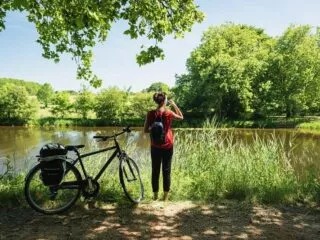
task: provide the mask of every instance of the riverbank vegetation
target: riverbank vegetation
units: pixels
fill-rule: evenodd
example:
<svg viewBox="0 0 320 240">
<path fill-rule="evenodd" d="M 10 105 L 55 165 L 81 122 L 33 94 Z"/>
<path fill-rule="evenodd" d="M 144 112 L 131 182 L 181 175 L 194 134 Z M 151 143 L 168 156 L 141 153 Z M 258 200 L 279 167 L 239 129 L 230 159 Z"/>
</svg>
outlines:
<svg viewBox="0 0 320 240">
<path fill-rule="evenodd" d="M 50 84 L 38 84 L 8 79 L 0 79 L 0 125 L 19 125 L 23 124 L 40 125 L 84 125 L 88 126 L 137 124 L 142 125 L 147 111 L 154 106 L 152 95 L 154 91 L 167 91 L 183 110 L 186 119 L 178 127 L 200 127 L 206 119 L 215 117 L 225 127 L 293 127 L 308 128 L 319 125 L 316 117 L 312 118 L 304 116 L 317 116 L 320 112 L 320 61 L 319 32 L 307 25 L 288 27 L 281 36 L 275 38 L 268 35 L 262 29 L 247 25 L 227 23 L 219 26 L 209 28 L 203 35 L 200 45 L 192 51 L 186 63 L 187 73 L 176 76 L 176 84 L 171 88 L 166 84 L 158 82 L 139 92 L 133 92 L 128 89 L 120 89 L 116 87 L 110 87 L 94 93 L 85 87 L 79 91 L 54 91 Z M 314 123 L 302 124 L 310 121 Z"/>
<path fill-rule="evenodd" d="M 185 200 L 192 200 L 209 202 L 217 200 L 230 199 L 255 203 L 274 203 L 295 204 L 300 203 L 309 204 L 320 203 L 320 179 L 314 168 L 307 168 L 303 171 L 299 171 L 299 161 L 287 147 L 293 148 L 296 146 L 289 144 L 284 144 L 282 139 L 271 138 L 263 140 L 256 137 L 252 144 L 248 145 L 241 141 L 236 141 L 233 135 L 221 135 L 212 124 L 207 124 L 203 129 L 194 132 L 180 131 L 176 134 L 175 152 L 172 169 L 172 186 L 171 197 L 172 201 Z M 0 205 L 24 205 L 23 189 L 25 172 L 16 175 L 12 173 L 2 177 L 0 184 Z M 99 201 L 123 201 L 125 198 L 118 179 L 118 164 L 115 160 L 101 180 L 101 192 L 98 196 Z M 150 201 L 152 192 L 150 183 L 151 175 L 149 151 L 137 151 L 131 143 L 131 147 L 127 148 L 129 153 L 139 164 L 146 190 L 146 201 Z M 98 172 L 105 160 L 105 156 L 90 158 L 85 161 L 85 165 L 92 175 Z M 92 150 L 102 147 L 97 143 L 92 142 Z"/>
</svg>

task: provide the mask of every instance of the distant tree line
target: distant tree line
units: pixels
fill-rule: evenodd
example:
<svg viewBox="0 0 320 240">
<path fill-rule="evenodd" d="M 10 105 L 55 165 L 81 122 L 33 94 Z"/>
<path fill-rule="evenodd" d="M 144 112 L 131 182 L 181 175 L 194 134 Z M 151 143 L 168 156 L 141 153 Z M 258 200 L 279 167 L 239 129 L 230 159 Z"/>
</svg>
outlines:
<svg viewBox="0 0 320 240">
<path fill-rule="evenodd" d="M 58 118 L 80 117 L 84 119 L 91 118 L 95 118 L 113 120 L 119 122 L 123 120 L 138 119 L 144 118 L 147 111 L 155 107 L 152 97 L 154 91 L 166 91 L 170 93 L 169 86 L 161 82 L 154 83 L 148 88 L 140 92 L 134 93 L 129 90 L 122 90 L 116 87 L 111 87 L 104 89 L 97 93 L 90 92 L 88 88 L 84 87 L 79 92 L 71 91 L 55 91 L 50 84 L 46 83 L 42 85 L 38 84 L 30 85 L 30 82 L 26 82 L 22 80 L 6 79 L 0 86 L 0 122 L 14 122 L 18 120 L 20 122 L 28 122 L 29 120 L 36 119 L 40 111 L 46 110 L 52 115 L 46 115 Z M 37 87 L 31 91 L 26 90 L 31 86 Z"/>
<path fill-rule="evenodd" d="M 24 86 L 27 92 L 31 95 L 36 95 L 40 88 L 41 88 L 41 84 L 35 82 L 29 81 L 20 80 L 16 79 L 8 78 L 0 78 L 0 86 L 3 86 L 7 84 L 11 84 L 15 85 Z"/>
</svg>

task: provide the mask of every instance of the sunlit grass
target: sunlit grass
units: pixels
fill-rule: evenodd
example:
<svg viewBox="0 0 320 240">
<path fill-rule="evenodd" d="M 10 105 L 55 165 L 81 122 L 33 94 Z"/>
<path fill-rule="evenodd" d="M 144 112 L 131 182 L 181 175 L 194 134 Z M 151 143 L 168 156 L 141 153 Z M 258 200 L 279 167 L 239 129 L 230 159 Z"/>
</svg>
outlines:
<svg viewBox="0 0 320 240">
<path fill-rule="evenodd" d="M 320 121 L 318 120 L 319 121 L 314 121 L 302 123 L 298 125 L 298 128 L 303 129 L 318 130 L 320 130 Z"/>
<path fill-rule="evenodd" d="M 5 176 L 0 179 L 0 206 L 3 207 L 8 207 L 25 205 L 24 198 L 24 182 L 25 174 L 17 174 L 19 175 L 9 176 Z"/>
</svg>

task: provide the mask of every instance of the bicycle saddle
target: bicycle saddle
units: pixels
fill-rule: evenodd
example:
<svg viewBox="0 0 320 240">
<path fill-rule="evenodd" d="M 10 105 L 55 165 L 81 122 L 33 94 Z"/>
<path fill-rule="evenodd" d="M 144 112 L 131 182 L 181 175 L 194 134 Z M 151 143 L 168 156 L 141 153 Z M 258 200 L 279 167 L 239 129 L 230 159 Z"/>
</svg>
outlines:
<svg viewBox="0 0 320 240">
<path fill-rule="evenodd" d="M 71 151 L 75 149 L 79 149 L 84 147 L 86 145 L 66 145 L 65 148 L 69 151 Z"/>
</svg>

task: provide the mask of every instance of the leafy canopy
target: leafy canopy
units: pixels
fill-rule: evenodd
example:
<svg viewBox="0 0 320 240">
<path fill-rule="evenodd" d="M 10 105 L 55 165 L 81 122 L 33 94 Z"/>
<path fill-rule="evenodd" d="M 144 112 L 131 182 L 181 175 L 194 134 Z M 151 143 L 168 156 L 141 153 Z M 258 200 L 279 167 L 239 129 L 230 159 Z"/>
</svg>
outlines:
<svg viewBox="0 0 320 240">
<path fill-rule="evenodd" d="M 306 25 L 289 26 L 280 37 L 274 38 L 267 35 L 260 29 L 251 26 L 227 23 L 217 27 L 210 27 L 203 35 L 201 43 L 191 54 L 187 62 L 187 73 L 177 76 L 176 85 L 173 90 L 181 106 L 187 111 L 204 115 L 210 115 L 214 114 L 223 117 L 231 118 L 264 117 L 270 115 L 277 115 L 286 114 L 287 117 L 318 113 L 320 109 L 320 31 L 318 27 L 315 33 L 312 26 Z"/>
<path fill-rule="evenodd" d="M 97 117 L 97 118 L 104 119 L 116 119 L 120 120 L 124 119 L 127 111 L 125 104 L 127 101 L 128 97 L 128 93 L 123 91 L 116 87 L 110 87 L 110 88 L 102 90 L 96 97 L 96 101 L 94 110 L 95 110 Z"/>
<path fill-rule="evenodd" d="M 63 118 L 64 118 L 67 113 L 68 113 L 72 106 L 71 103 L 70 94 L 67 92 L 57 92 L 53 97 L 51 103 L 50 110 L 53 115 L 56 116 Z"/>
<path fill-rule="evenodd" d="M 37 97 L 40 102 L 44 104 L 45 107 L 47 107 L 51 100 L 54 94 L 54 91 L 52 87 L 49 83 L 45 83 L 45 84 L 41 86 L 37 93 Z"/>
<path fill-rule="evenodd" d="M 270 59 L 270 66 L 265 75 L 272 83 L 270 90 L 270 95 L 275 100 L 280 112 L 285 112 L 287 117 L 291 117 L 299 112 L 304 113 L 311 111 L 313 112 L 320 108 L 320 98 L 319 94 L 320 88 L 320 59 L 319 36 L 319 28 L 316 34 L 312 33 L 312 27 L 308 25 L 303 25 L 301 26 L 290 26 L 277 41 Z"/>
<path fill-rule="evenodd" d="M 160 82 L 157 82 L 153 83 L 144 91 L 149 92 L 160 92 L 160 91 L 164 92 L 169 93 L 170 89 L 170 88 L 167 84 Z"/>
<path fill-rule="evenodd" d="M 92 57 L 93 56 L 92 49 L 97 43 L 105 41 L 113 23 L 121 19 L 128 23 L 128 29 L 123 33 L 132 39 L 136 39 L 140 36 L 144 36 L 151 40 L 155 40 L 155 44 L 147 48 L 143 48 L 136 58 L 139 65 L 146 64 L 155 61 L 155 59 L 164 57 L 163 51 L 157 44 L 163 41 L 164 37 L 172 34 L 176 37 L 183 37 L 185 31 L 191 31 L 192 25 L 196 22 L 201 22 L 204 17 L 203 13 L 199 11 L 193 0 L 53 0 L 4 0 L 0 2 L 0 31 L 5 30 L 5 16 L 8 11 L 22 11 L 26 12 L 28 20 L 34 24 L 38 32 L 39 36 L 37 42 L 43 47 L 43 57 L 59 62 L 60 56 L 64 53 L 71 54 L 73 59 L 77 62 L 78 66 L 77 73 L 77 78 L 88 80 L 90 84 L 96 87 L 101 86 L 101 80 L 91 71 Z"/>
<path fill-rule="evenodd" d="M 180 103 L 187 109 L 204 112 L 217 114 L 221 116 L 238 117 L 243 114 L 252 112 L 253 94 L 252 86 L 266 65 L 266 61 L 272 44 L 272 39 L 265 34 L 263 30 L 251 26 L 228 23 L 217 27 L 211 27 L 204 33 L 200 44 L 191 54 L 187 62 L 188 73 L 177 77 L 175 92 Z"/>
<path fill-rule="evenodd" d="M 148 111 L 149 111 L 155 108 L 156 106 L 155 102 L 153 100 L 153 93 L 145 92 L 140 92 L 132 94 L 131 94 L 128 99 L 129 103 L 127 107 L 127 117 L 133 119 L 144 119 Z"/>
<path fill-rule="evenodd" d="M 76 99 L 74 105 L 75 111 L 80 113 L 82 117 L 82 118 L 87 119 L 88 115 L 89 112 L 93 109 L 95 101 L 95 97 L 93 93 L 89 91 L 89 89 L 85 87 L 83 87 L 83 88 L 78 94 L 76 97 Z"/>
</svg>

